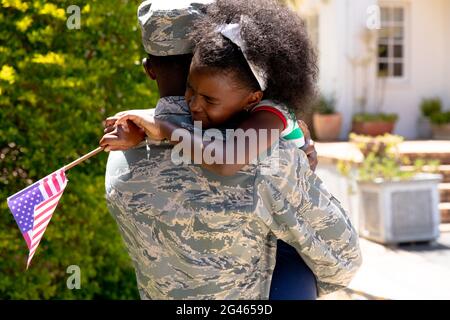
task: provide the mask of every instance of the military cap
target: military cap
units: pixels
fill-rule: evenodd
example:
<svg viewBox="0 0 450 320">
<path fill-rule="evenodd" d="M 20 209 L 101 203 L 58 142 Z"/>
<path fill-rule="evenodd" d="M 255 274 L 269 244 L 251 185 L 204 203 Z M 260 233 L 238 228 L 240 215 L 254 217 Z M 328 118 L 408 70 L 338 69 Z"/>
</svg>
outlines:
<svg viewBox="0 0 450 320">
<path fill-rule="evenodd" d="M 195 21 L 202 15 L 207 4 L 212 3 L 213 0 L 147 0 L 142 2 L 138 9 L 137 14 L 142 33 L 142 41 L 145 51 L 151 55 L 162 56 L 178 55 L 192 53 L 193 45 L 189 39 L 188 35 Z"/>
</svg>

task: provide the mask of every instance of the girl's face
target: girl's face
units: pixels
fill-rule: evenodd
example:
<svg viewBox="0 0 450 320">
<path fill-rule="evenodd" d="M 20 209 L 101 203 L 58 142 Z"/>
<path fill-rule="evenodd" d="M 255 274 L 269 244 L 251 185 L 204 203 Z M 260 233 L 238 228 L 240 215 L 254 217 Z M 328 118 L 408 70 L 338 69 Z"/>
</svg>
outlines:
<svg viewBox="0 0 450 320">
<path fill-rule="evenodd" d="M 198 67 L 195 61 L 195 55 L 190 68 L 186 89 L 185 98 L 189 106 L 194 121 L 201 121 L 204 129 L 221 126 L 246 110 L 260 102 L 262 95 L 262 91 L 253 92 L 249 89 L 245 89 L 237 84 L 236 76 L 231 72 L 226 72 L 206 67 Z"/>
</svg>

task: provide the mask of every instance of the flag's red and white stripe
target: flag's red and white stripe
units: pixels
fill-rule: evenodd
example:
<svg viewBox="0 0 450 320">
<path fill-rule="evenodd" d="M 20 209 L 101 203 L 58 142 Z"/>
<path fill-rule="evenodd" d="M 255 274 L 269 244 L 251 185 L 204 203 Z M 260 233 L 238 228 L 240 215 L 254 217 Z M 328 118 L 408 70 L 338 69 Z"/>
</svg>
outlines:
<svg viewBox="0 0 450 320">
<path fill-rule="evenodd" d="M 29 233 L 30 240 L 29 249 L 30 250 L 26 268 L 28 268 L 45 231 L 51 219 L 52 215 L 56 208 L 67 184 L 67 180 L 64 171 L 62 170 L 42 179 L 39 187 L 46 200 L 34 208 L 34 220 L 33 229 Z"/>
<path fill-rule="evenodd" d="M 52 174 L 41 180 L 40 186 L 39 187 L 41 192 L 44 196 L 45 200 L 49 198 L 63 190 L 67 181 L 63 170 L 62 170 Z"/>
</svg>

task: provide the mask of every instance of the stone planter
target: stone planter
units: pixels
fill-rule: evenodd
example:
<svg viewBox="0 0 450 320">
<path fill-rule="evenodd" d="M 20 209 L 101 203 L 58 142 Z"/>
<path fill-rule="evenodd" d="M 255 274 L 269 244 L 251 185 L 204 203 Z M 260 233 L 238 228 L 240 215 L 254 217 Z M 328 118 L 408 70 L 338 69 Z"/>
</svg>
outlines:
<svg viewBox="0 0 450 320">
<path fill-rule="evenodd" d="M 433 139 L 438 140 L 450 140 L 450 124 L 438 125 L 434 124 L 432 125 Z"/>
<path fill-rule="evenodd" d="M 360 235 L 368 239 L 384 244 L 393 244 L 405 242 L 432 241 L 439 237 L 439 227 L 440 221 L 438 185 L 443 176 L 434 174 L 418 174 L 412 179 L 404 181 L 390 181 L 358 182 L 359 196 L 359 225 Z"/>
<path fill-rule="evenodd" d="M 342 114 L 338 113 L 328 115 L 315 113 L 313 116 L 313 124 L 315 135 L 317 140 L 322 141 L 337 141 L 340 135 L 342 123 Z"/>
</svg>

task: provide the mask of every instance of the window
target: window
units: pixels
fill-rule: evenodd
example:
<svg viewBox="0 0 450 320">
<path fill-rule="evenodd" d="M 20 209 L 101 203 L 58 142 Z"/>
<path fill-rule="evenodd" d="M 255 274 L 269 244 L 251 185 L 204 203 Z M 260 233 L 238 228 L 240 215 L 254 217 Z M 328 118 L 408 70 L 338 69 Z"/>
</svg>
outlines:
<svg viewBox="0 0 450 320">
<path fill-rule="evenodd" d="M 403 78 L 405 75 L 405 8 L 400 6 L 381 6 L 381 28 L 378 32 L 378 77 Z"/>
</svg>

